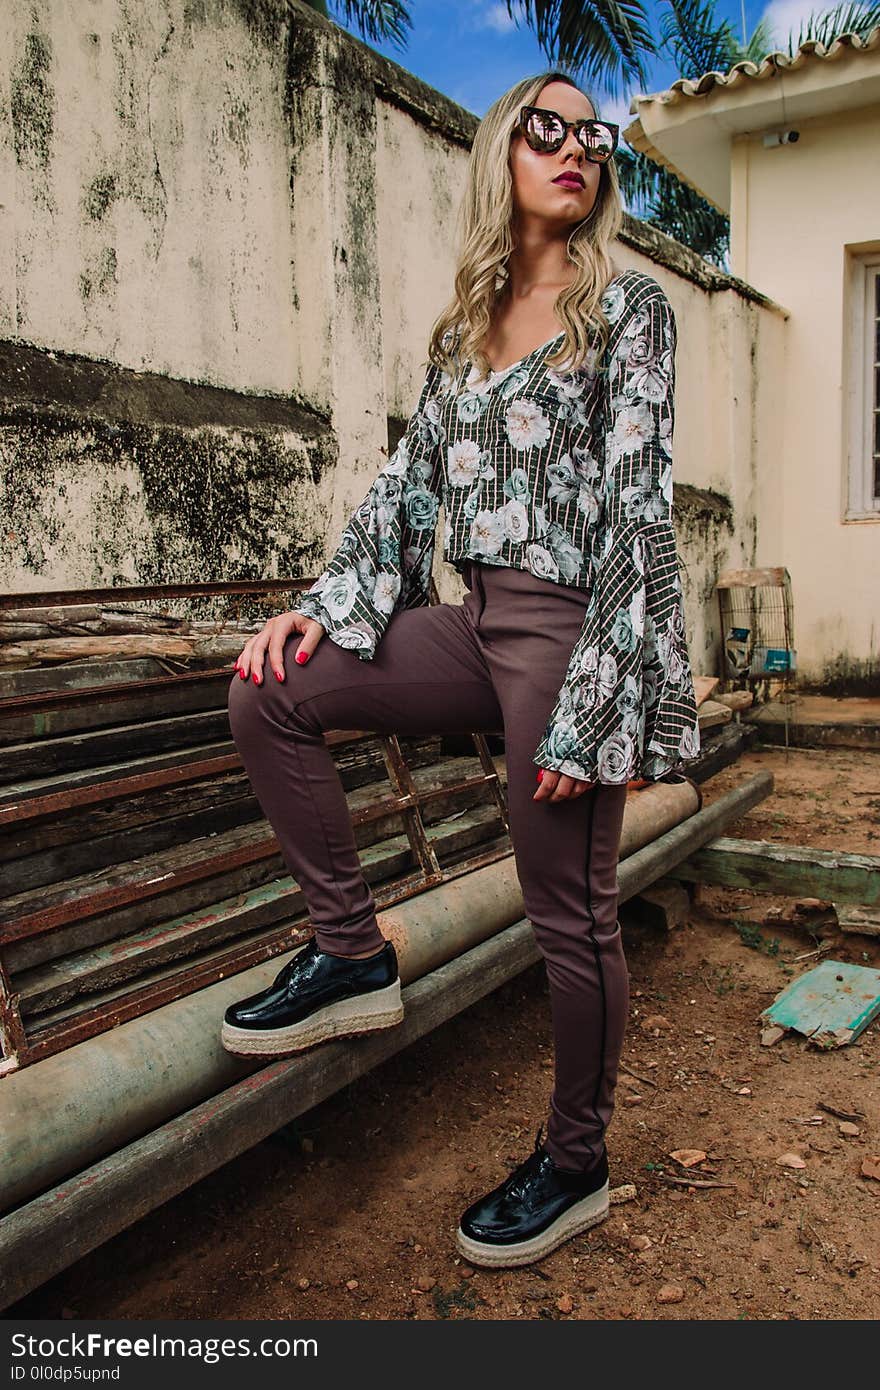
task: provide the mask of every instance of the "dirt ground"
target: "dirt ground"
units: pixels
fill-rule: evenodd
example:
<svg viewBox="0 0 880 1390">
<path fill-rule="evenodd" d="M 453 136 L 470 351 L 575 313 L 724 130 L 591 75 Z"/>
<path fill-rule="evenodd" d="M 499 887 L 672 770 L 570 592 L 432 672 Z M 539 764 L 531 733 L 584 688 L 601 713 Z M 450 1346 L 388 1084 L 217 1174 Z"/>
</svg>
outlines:
<svg viewBox="0 0 880 1390">
<path fill-rule="evenodd" d="M 453 1234 L 461 1210 L 529 1152 L 547 1109 L 552 1079 L 552 1049 L 547 988 L 542 963 L 123 1233 L 6 1311 L 7 1318 L 513 1319 L 871 1319 L 880 1315 L 880 1182 L 858 1175 L 864 1157 L 880 1154 L 880 1021 L 849 1046 L 824 1053 L 794 1035 L 762 1048 L 757 1015 L 789 980 L 815 963 L 816 939 L 801 928 L 764 923 L 768 907 L 785 907 L 786 899 L 701 886 L 687 924 L 669 933 L 641 926 L 625 930 L 632 1008 L 614 1117 L 608 1133 L 612 1188 L 634 1183 L 638 1196 L 613 1208 L 608 1221 L 523 1271 L 475 1271 L 456 1255 Z M 776 792 L 726 830 L 739 837 L 877 854 L 880 835 L 880 752 L 787 750 L 767 747 L 751 752 L 703 787 L 707 804 L 755 769 L 772 769 Z M 880 937 L 831 936 L 830 957 L 880 968 Z M 687 1147 L 707 1153 L 699 1169 L 683 1170 L 668 1154 Z M 663 1181 L 688 1172 L 731 1186 L 695 1188 Z M 819 1103 L 859 1116 L 852 1135 Z M 781 1167 L 777 1159 L 792 1151 L 804 1160 L 804 1168 Z M 643 1026 L 658 1013 L 669 1025 Z"/>
</svg>

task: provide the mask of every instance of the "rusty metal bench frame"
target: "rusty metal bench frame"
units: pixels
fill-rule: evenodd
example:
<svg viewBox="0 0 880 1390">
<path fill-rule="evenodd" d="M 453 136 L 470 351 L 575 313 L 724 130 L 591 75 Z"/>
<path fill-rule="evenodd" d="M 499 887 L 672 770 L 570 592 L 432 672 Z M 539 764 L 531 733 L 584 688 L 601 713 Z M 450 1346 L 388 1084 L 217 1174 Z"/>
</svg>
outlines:
<svg viewBox="0 0 880 1390">
<path fill-rule="evenodd" d="M 0 1077 L 288 950 L 312 934 L 308 920 L 263 932 L 257 941 L 237 942 L 205 961 L 189 961 L 162 980 L 137 984 L 110 998 L 90 1005 L 48 1026 L 30 1028 L 22 1015 L 21 1000 L 1 952 L 11 942 L 45 934 L 99 914 L 279 854 L 276 837 L 269 830 L 263 839 L 245 848 L 213 856 L 149 882 L 137 879 L 0 922 Z M 329 732 L 325 739 L 331 748 L 364 739 L 379 739 L 392 794 L 351 813 L 354 826 L 389 815 L 400 815 L 416 869 L 374 890 L 377 904 L 382 909 L 513 853 L 509 842 L 442 868 L 429 836 L 422 811 L 435 799 L 485 786 L 495 806 L 505 833 L 509 827 L 505 790 L 484 734 L 470 735 L 482 773 L 430 789 L 419 789 L 397 737 L 351 730 Z M 97 777 L 81 787 L 20 799 L 0 788 L 0 830 L 8 831 L 145 792 L 183 785 L 242 769 L 237 753 L 217 757 L 186 759 L 181 748 L 166 767 L 127 777 Z M 21 608 L 74 606 L 85 603 L 287 594 L 313 582 L 308 578 L 296 580 L 246 581 L 19 593 L 0 596 L 0 611 Z M 105 706 L 133 696 L 182 692 L 206 683 L 228 683 L 231 674 L 225 667 L 175 673 L 166 676 L 0 698 L 0 716 L 22 716 L 35 722 L 54 711 L 100 700 Z M 431 603 L 439 602 L 433 579 L 430 588 Z"/>
</svg>

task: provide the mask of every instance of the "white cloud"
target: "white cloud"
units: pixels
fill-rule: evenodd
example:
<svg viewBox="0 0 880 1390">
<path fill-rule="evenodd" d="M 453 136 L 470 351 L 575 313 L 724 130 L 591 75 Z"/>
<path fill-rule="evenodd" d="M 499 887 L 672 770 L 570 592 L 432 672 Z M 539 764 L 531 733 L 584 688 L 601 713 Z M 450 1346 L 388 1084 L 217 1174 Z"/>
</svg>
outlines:
<svg viewBox="0 0 880 1390">
<path fill-rule="evenodd" d="M 618 125 L 622 136 L 623 130 L 636 118 L 629 113 L 630 96 L 614 99 L 604 97 L 597 93 L 595 97 L 595 101 L 601 119 Z"/>
<path fill-rule="evenodd" d="M 811 14 L 819 13 L 826 7 L 821 0 L 776 0 L 771 0 L 762 16 L 770 26 L 773 36 L 773 49 L 787 53 L 789 33 L 795 41 L 802 24 Z"/>
<path fill-rule="evenodd" d="M 476 29 L 488 29 L 499 34 L 503 34 L 515 31 L 517 27 L 516 18 L 518 10 L 520 21 L 524 18 L 520 6 L 514 6 L 514 17 L 509 12 L 507 6 L 502 0 L 474 0 L 469 27 Z"/>
</svg>

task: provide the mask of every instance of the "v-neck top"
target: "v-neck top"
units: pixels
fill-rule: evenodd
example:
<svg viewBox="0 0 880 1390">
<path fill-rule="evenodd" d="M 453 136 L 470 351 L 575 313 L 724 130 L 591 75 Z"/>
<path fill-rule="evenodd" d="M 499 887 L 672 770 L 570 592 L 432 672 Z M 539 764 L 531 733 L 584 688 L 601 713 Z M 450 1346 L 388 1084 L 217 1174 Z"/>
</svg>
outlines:
<svg viewBox="0 0 880 1390">
<path fill-rule="evenodd" d="M 567 673 L 535 755 L 535 764 L 592 782 L 619 784 L 634 778 L 657 780 L 696 757 L 701 745 L 686 637 L 682 587 L 672 517 L 672 452 L 676 323 L 670 302 L 656 279 L 637 269 L 627 269 L 608 282 L 601 300 L 611 332 L 604 351 L 573 372 L 549 368 L 544 360 L 566 335 L 559 333 L 502 370 L 482 376 L 472 362 L 459 363 L 453 375 L 429 363 L 417 406 L 396 449 L 349 521 L 333 557 L 311 588 L 294 596 L 291 607 L 321 622 L 331 640 L 370 661 L 394 611 L 427 605 L 440 505 L 444 508 L 443 559 L 462 573 L 470 561 L 529 570 L 536 577 L 581 589 L 589 595 L 581 634 L 570 656 Z"/>
</svg>

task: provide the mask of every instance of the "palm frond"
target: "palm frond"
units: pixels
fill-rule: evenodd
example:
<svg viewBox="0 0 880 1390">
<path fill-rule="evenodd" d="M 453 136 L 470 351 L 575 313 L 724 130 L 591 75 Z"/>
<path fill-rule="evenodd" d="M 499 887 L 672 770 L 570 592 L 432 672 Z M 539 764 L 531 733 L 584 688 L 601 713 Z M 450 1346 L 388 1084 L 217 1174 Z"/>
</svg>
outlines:
<svg viewBox="0 0 880 1390">
<path fill-rule="evenodd" d="M 672 58 L 681 76 L 695 79 L 710 71 L 727 71 L 741 54 L 728 19 L 718 16 L 716 0 L 665 0 L 668 8 L 660 17 L 660 48 Z"/>
<path fill-rule="evenodd" d="M 864 37 L 880 24 L 880 3 L 845 3 L 826 10 L 815 11 L 801 21 L 796 41 L 792 30 L 788 37 L 788 56 L 793 57 L 802 43 L 812 40 L 822 43 L 825 48 L 830 47 L 834 40 L 844 34 L 854 33 L 860 38 Z"/>
<path fill-rule="evenodd" d="M 633 85 L 646 86 L 649 80 L 646 58 L 656 54 L 656 45 L 643 0 L 506 0 L 508 11 L 514 18 L 524 17 L 549 62 L 581 75 L 585 81 L 614 98 L 620 95 L 625 87 Z"/>
<path fill-rule="evenodd" d="M 399 48 L 406 49 L 406 30 L 414 28 L 408 9 L 398 0 L 341 0 L 338 7 L 344 14 L 340 22 L 347 28 L 355 27 L 364 39 L 373 43 L 391 41 Z"/>
<path fill-rule="evenodd" d="M 723 269 L 728 269 L 729 239 L 729 219 L 663 166 L 658 165 L 642 153 L 623 147 L 614 155 L 623 196 L 630 213 L 678 240 Z"/>
</svg>

